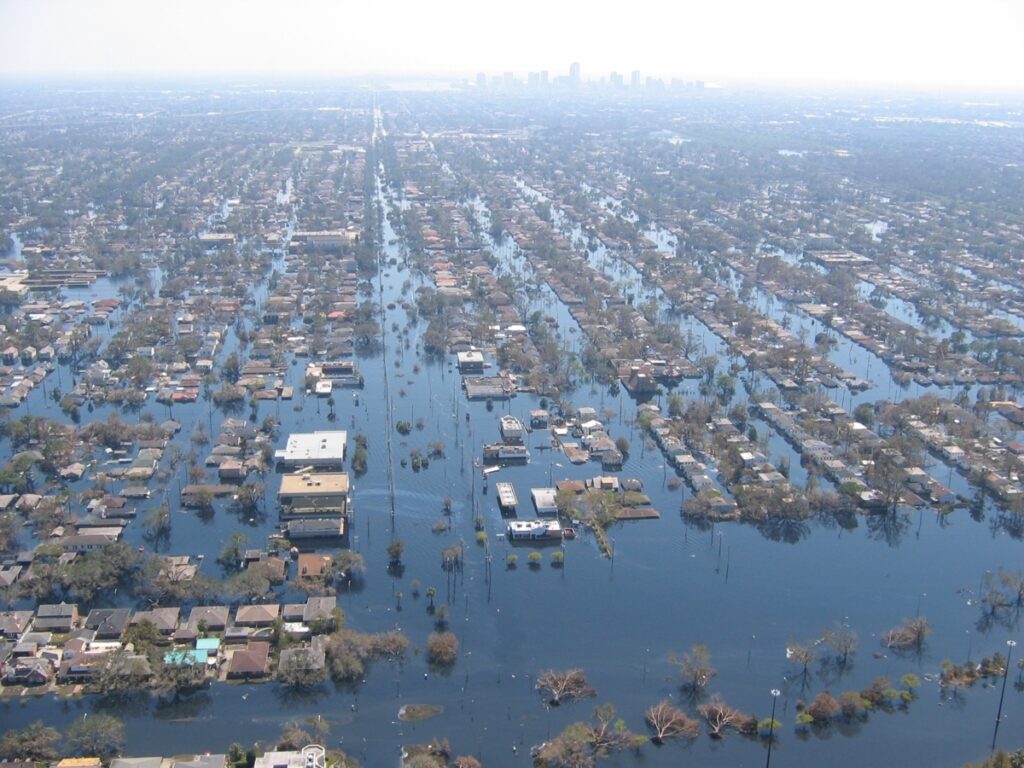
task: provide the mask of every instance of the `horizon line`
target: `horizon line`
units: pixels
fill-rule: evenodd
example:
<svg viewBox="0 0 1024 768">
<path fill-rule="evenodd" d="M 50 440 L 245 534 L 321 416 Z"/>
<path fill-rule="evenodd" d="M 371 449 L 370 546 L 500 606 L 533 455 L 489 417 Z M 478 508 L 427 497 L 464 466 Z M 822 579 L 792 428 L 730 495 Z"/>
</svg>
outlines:
<svg viewBox="0 0 1024 768">
<path fill-rule="evenodd" d="M 529 86 L 524 78 L 515 78 L 515 87 L 491 86 L 489 79 L 500 76 L 510 70 L 459 72 L 316 71 L 229 70 L 209 71 L 190 70 L 104 71 L 27 70 L 16 72 L 0 72 L 0 86 L 15 84 L 133 84 L 178 82 L 185 83 L 209 82 L 223 84 L 227 81 L 250 79 L 259 82 L 343 82 L 350 85 L 358 83 L 445 82 L 451 85 L 463 85 L 467 91 L 495 93 L 512 92 L 542 93 L 548 91 L 581 93 L 601 87 L 624 94 L 657 93 L 657 89 L 612 86 L 607 76 L 587 78 L 570 87 L 558 81 L 559 76 L 543 86 Z M 1013 87 L 1002 85 L 918 83 L 885 81 L 816 80 L 812 79 L 660 76 L 653 74 L 646 76 L 663 83 L 665 93 L 675 90 L 671 83 L 704 83 L 704 91 L 746 90 L 824 92 L 857 92 L 874 91 L 923 95 L 964 95 L 972 93 L 991 95 L 1024 96 L 1024 85 Z M 488 86 L 482 90 L 473 82 L 481 72 L 488 77 Z M 527 70 L 531 73 L 545 70 Z"/>
</svg>

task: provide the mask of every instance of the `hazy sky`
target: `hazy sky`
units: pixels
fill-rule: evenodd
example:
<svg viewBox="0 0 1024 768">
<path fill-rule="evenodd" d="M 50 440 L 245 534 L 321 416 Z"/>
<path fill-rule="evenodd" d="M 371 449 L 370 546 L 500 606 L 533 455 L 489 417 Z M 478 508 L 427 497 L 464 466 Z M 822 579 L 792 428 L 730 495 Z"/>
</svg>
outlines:
<svg viewBox="0 0 1024 768">
<path fill-rule="evenodd" d="M 492 0 L 235 0 L 0 0 L 0 72 L 7 75 L 45 73 L 108 74 L 272 72 L 282 74 L 460 74 L 513 72 L 522 77 L 530 70 L 548 69 L 553 76 L 566 73 L 570 62 L 581 61 L 584 79 L 597 79 L 612 70 L 722 82 L 741 80 L 903 86 L 933 86 L 1024 90 L 1024 0 L 626 0 L 520 0 L 511 3 Z"/>
</svg>

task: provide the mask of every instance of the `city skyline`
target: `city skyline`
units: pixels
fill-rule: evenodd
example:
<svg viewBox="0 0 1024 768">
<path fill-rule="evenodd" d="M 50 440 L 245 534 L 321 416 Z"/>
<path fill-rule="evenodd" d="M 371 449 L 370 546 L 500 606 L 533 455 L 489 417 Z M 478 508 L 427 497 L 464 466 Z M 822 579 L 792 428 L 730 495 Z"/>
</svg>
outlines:
<svg viewBox="0 0 1024 768">
<path fill-rule="evenodd" d="M 5 78 L 38 76 L 143 77 L 159 75 L 406 76 L 472 79 L 481 71 L 491 76 L 509 73 L 524 81 L 530 72 L 549 71 L 553 77 L 568 74 L 571 63 L 580 62 L 582 84 L 623 72 L 628 83 L 634 70 L 651 77 L 723 84 L 750 82 L 776 84 L 1020 91 L 1024 60 L 1016 42 L 1024 28 L 1024 8 L 1008 0 L 980 0 L 969 15 L 952 2 L 887 4 L 874 0 L 852 6 L 814 4 L 803 0 L 788 0 L 768 6 L 736 0 L 711 7 L 689 4 L 667 9 L 643 0 L 624 14 L 575 2 L 549 6 L 532 0 L 488 9 L 460 0 L 427 6 L 403 1 L 383 10 L 309 0 L 284 7 L 263 0 L 247 3 L 229 0 L 210 5 L 188 0 L 170 5 L 112 0 L 77 3 L 43 0 L 29 4 L 0 0 L 0 19 L 8 33 L 0 57 L 0 72 Z"/>
</svg>

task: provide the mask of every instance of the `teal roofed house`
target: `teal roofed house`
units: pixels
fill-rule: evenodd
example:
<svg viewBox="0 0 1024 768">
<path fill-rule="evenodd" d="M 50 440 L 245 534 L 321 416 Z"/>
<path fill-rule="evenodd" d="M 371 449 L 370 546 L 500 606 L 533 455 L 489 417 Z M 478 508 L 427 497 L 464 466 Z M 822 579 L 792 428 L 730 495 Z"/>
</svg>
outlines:
<svg viewBox="0 0 1024 768">
<path fill-rule="evenodd" d="M 197 650 L 179 650 L 168 652 L 164 657 L 164 664 L 171 665 L 185 665 L 189 666 L 200 665 L 206 665 L 210 653 L 206 650 Z"/>
</svg>

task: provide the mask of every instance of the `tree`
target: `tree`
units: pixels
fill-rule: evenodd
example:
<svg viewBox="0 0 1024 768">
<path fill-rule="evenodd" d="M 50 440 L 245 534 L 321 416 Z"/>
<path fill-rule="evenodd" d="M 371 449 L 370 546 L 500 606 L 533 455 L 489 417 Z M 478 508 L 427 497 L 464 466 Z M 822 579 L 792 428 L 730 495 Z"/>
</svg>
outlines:
<svg viewBox="0 0 1024 768">
<path fill-rule="evenodd" d="M 806 679 L 808 672 L 808 668 L 815 660 L 816 654 L 812 648 L 808 645 L 796 643 L 791 641 L 787 648 L 787 657 L 793 664 L 801 668 L 801 676 Z"/>
<path fill-rule="evenodd" d="M 661 744 L 665 739 L 673 737 L 694 738 L 699 734 L 699 721 L 689 717 L 680 709 L 676 707 L 668 700 L 664 700 L 646 710 L 645 719 L 647 723 L 655 733 L 653 740 L 656 744 Z"/>
<path fill-rule="evenodd" d="M 907 673 L 900 677 L 901 684 L 905 686 L 909 692 L 913 695 L 914 690 L 919 687 L 921 682 L 919 676 L 913 673 Z"/>
<path fill-rule="evenodd" d="M 288 652 L 284 659 L 279 665 L 277 675 L 278 681 L 284 685 L 291 688 L 305 689 L 312 688 L 324 681 L 326 677 L 326 668 L 324 664 L 318 664 L 316 657 L 311 649 L 299 648 Z"/>
<path fill-rule="evenodd" d="M 237 573 L 228 580 L 225 585 L 227 593 L 238 599 L 247 601 L 263 598 L 271 591 L 272 586 L 264 569 L 252 567 Z"/>
<path fill-rule="evenodd" d="M 698 707 L 698 712 L 705 720 L 709 728 L 709 735 L 714 739 L 720 739 L 724 737 L 723 731 L 728 728 L 732 728 L 742 734 L 756 733 L 757 725 L 756 718 L 730 706 L 716 693 L 710 701 Z"/>
<path fill-rule="evenodd" d="M 298 750 L 309 744 L 315 743 L 313 735 L 309 731 L 305 729 L 304 724 L 294 721 L 289 721 L 283 726 L 281 734 L 277 742 L 277 748 L 280 750 Z"/>
<path fill-rule="evenodd" d="M 63 580 L 66 587 L 82 600 L 88 602 L 101 593 L 117 587 L 138 569 L 141 563 L 141 556 L 125 542 L 120 541 L 105 545 L 102 549 L 91 551 L 77 557 L 65 571 Z"/>
<path fill-rule="evenodd" d="M 684 409 L 684 399 L 681 393 L 671 393 L 668 398 L 668 415 L 670 419 L 678 419 L 683 415 Z"/>
<path fill-rule="evenodd" d="M 214 511 L 214 494 L 207 488 L 201 488 L 190 496 L 187 500 L 188 505 L 198 510 L 201 515 L 208 515 Z"/>
<path fill-rule="evenodd" d="M 849 656 L 855 652 L 859 641 L 857 633 L 847 624 L 836 622 L 835 627 L 824 632 L 823 639 L 826 644 L 833 648 L 840 666 L 846 667 Z"/>
<path fill-rule="evenodd" d="M 241 365 L 239 355 L 233 351 L 225 360 L 221 368 L 221 378 L 225 381 L 233 384 L 238 381 L 241 371 Z"/>
<path fill-rule="evenodd" d="M 975 764 L 969 764 L 964 768 L 1024 768 L 1024 749 L 1019 749 L 1012 753 L 1008 753 L 1002 750 L 997 751 L 983 762 Z"/>
<path fill-rule="evenodd" d="M 114 698 L 127 696 L 136 693 L 145 689 L 152 675 L 149 663 L 147 658 L 122 649 L 107 655 L 106 664 L 99 674 L 98 683 L 98 688 L 104 698 Z"/>
<path fill-rule="evenodd" d="M 334 580 L 339 581 L 349 582 L 361 576 L 365 571 L 365 562 L 363 557 L 360 553 L 349 550 L 343 550 L 336 553 L 332 558 L 331 568 Z"/>
<path fill-rule="evenodd" d="M 629 731 L 624 720 L 615 716 L 615 708 L 610 704 L 604 704 L 594 710 L 594 722 L 589 727 L 588 737 L 594 754 L 598 757 L 604 757 L 612 752 L 640 746 L 647 740 Z"/>
<path fill-rule="evenodd" d="M 234 511 L 246 517 L 254 517 L 261 510 L 265 493 L 265 485 L 261 482 L 253 482 L 251 483 L 245 483 L 240 486 L 233 502 Z"/>
<path fill-rule="evenodd" d="M 683 676 L 683 689 L 692 696 L 696 696 L 703 692 L 717 673 L 716 669 L 711 664 L 710 652 L 704 644 L 695 644 L 681 659 L 677 659 L 674 655 L 670 657 L 669 661 L 679 667 Z"/>
<path fill-rule="evenodd" d="M 17 545 L 19 529 L 19 523 L 14 513 L 9 512 L 0 512 L 0 553 L 9 553 L 15 550 Z"/>
<path fill-rule="evenodd" d="M 923 646 L 925 639 L 931 632 L 931 625 L 925 617 L 919 616 L 912 618 L 907 618 L 898 626 L 883 634 L 882 641 L 886 647 L 901 650 L 907 650 L 914 649 L 920 651 Z"/>
<path fill-rule="evenodd" d="M 853 411 L 853 415 L 856 420 L 869 428 L 873 425 L 875 420 L 874 405 L 868 402 L 865 402 L 858 405 Z"/>
<path fill-rule="evenodd" d="M 535 765 L 547 768 L 586 768 L 595 764 L 597 760 L 615 752 L 642 746 L 646 739 L 631 732 L 622 719 L 616 717 L 614 707 L 608 703 L 595 709 L 593 722 L 578 722 L 570 724 L 556 737 L 538 747 L 534 754 Z"/>
<path fill-rule="evenodd" d="M 397 565 L 401 563 L 402 554 L 404 553 L 404 542 L 400 539 L 394 539 L 387 545 L 387 552 L 390 564 Z"/>
<path fill-rule="evenodd" d="M 234 532 L 218 556 L 217 561 L 226 572 L 237 572 L 241 567 L 244 554 L 244 548 L 249 538 L 242 532 Z"/>
<path fill-rule="evenodd" d="M 36 721 L 23 729 L 7 731 L 0 740 L 0 758 L 8 760 L 22 760 L 36 762 L 52 762 L 56 760 L 59 754 L 57 745 L 60 740 L 60 733 L 55 728 L 44 725 L 42 721 Z"/>
<path fill-rule="evenodd" d="M 457 637 L 451 632 L 445 631 L 431 633 L 427 640 L 427 658 L 430 663 L 439 666 L 450 666 L 454 664 L 458 654 L 459 644 Z"/>
<path fill-rule="evenodd" d="M 589 768 L 595 765 L 596 760 L 587 740 L 588 733 L 586 723 L 577 722 L 569 725 L 556 737 L 540 745 L 534 753 L 534 765 L 540 768 Z"/>
<path fill-rule="evenodd" d="M 205 686 L 206 682 L 205 670 L 200 664 L 177 663 L 164 663 L 157 674 L 157 690 L 166 695 L 172 695 L 176 698 L 181 695 L 193 692 Z"/>
<path fill-rule="evenodd" d="M 119 719 L 107 714 L 90 713 L 75 721 L 67 730 L 65 734 L 70 754 L 74 756 L 96 756 L 105 758 L 121 753 L 125 743 L 124 723 Z"/>
<path fill-rule="evenodd" d="M 541 673 L 538 677 L 536 683 L 536 689 L 546 693 L 548 697 L 548 703 L 552 706 L 559 706 L 563 700 L 569 701 L 589 697 L 596 695 L 596 690 L 590 686 L 584 673 L 581 669 L 575 668 L 563 671 L 548 670 Z"/>
<path fill-rule="evenodd" d="M 172 518 L 168 502 L 164 499 L 159 506 L 148 511 L 143 519 L 144 535 L 150 541 L 162 538 L 166 538 L 170 534 Z"/>
<path fill-rule="evenodd" d="M 559 516 L 565 519 L 572 519 L 576 513 L 576 494 L 572 491 L 564 488 L 556 491 L 555 501 Z"/>
<path fill-rule="evenodd" d="M 842 706 L 836 699 L 826 692 L 821 692 L 807 708 L 806 712 L 813 718 L 814 722 L 821 724 L 827 724 L 836 716 L 840 713 Z"/>
<path fill-rule="evenodd" d="M 856 691 L 845 691 L 840 696 L 839 701 L 843 717 L 849 719 L 862 718 L 871 706 L 871 703 L 864 699 L 860 693 Z"/>
</svg>

